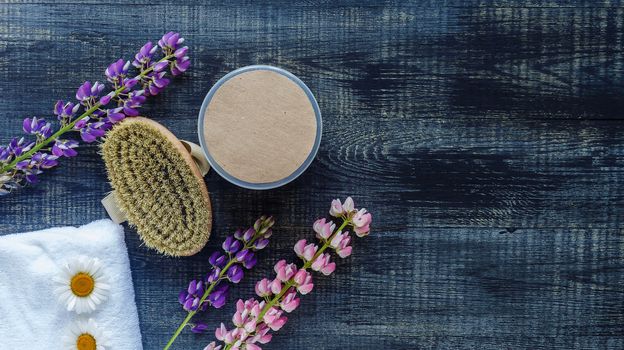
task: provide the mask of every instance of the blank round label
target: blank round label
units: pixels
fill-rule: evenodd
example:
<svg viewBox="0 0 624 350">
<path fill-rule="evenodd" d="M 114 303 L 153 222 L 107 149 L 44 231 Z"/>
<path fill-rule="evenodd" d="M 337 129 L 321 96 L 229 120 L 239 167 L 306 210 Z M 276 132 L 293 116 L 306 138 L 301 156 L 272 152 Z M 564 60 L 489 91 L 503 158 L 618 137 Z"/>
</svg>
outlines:
<svg viewBox="0 0 624 350">
<path fill-rule="evenodd" d="M 262 184 L 278 182 L 289 177 L 302 167 L 314 149 L 318 131 L 316 103 L 311 95 L 304 90 L 306 86 L 278 70 L 254 69 L 241 72 L 225 78 L 217 84 L 213 93 L 208 95 L 203 118 L 203 125 L 199 128 L 203 135 L 203 145 L 210 161 L 216 164 L 223 171 L 238 180 L 253 184 Z"/>
</svg>

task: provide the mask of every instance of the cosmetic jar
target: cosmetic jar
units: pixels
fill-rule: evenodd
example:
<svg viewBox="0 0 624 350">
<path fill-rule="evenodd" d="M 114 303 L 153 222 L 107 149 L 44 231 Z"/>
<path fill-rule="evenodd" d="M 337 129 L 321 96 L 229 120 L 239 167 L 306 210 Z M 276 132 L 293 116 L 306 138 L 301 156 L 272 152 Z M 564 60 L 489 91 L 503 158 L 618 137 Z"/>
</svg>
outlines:
<svg viewBox="0 0 624 350">
<path fill-rule="evenodd" d="M 282 186 L 294 180 L 306 170 L 316 155 L 321 141 L 322 127 L 321 114 L 317 103 L 309 88 L 298 78 L 284 69 L 262 65 L 255 65 L 241 68 L 231 72 L 220 79 L 210 90 L 204 100 L 199 113 L 198 131 L 201 147 L 210 165 L 218 174 L 231 183 L 245 188 L 259 190 L 270 189 Z"/>
</svg>

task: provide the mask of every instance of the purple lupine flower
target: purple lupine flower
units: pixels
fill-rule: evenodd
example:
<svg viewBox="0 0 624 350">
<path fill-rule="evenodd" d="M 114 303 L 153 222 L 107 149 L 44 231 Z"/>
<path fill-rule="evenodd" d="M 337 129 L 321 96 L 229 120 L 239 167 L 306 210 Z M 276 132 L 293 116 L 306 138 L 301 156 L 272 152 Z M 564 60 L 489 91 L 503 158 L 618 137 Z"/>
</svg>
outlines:
<svg viewBox="0 0 624 350">
<path fill-rule="evenodd" d="M 91 96 L 91 92 L 92 86 L 90 81 L 85 81 L 78 89 L 76 93 L 76 99 L 82 102 L 90 98 Z"/>
<path fill-rule="evenodd" d="M 195 322 L 191 327 L 191 332 L 198 334 L 204 333 L 205 331 L 209 329 L 209 326 L 206 324 L 202 322 Z"/>
<path fill-rule="evenodd" d="M 107 131 L 111 128 L 111 124 L 104 122 L 96 122 L 92 123 L 85 123 L 83 127 L 80 128 L 80 134 L 81 138 L 84 142 L 91 143 L 95 141 L 99 138 L 105 135 L 106 131 Z"/>
<path fill-rule="evenodd" d="M 21 138 L 13 138 L 10 143 L 6 146 L 0 148 L 0 162 L 7 163 L 24 153 L 29 151 L 35 144 L 35 142 L 27 143 L 23 137 Z"/>
<path fill-rule="evenodd" d="M 178 49 L 174 52 L 174 56 L 178 59 L 180 59 L 186 56 L 186 54 L 188 51 L 188 46 L 185 46 Z"/>
<path fill-rule="evenodd" d="M 80 107 L 80 104 L 75 104 L 71 102 L 66 103 L 62 100 L 58 100 L 54 108 L 54 113 L 63 126 L 64 125 L 71 120 L 78 111 Z"/>
<path fill-rule="evenodd" d="M 155 63 L 152 67 L 154 72 L 158 73 L 162 72 L 169 66 L 169 62 L 165 61 L 163 62 Z"/>
<path fill-rule="evenodd" d="M 239 251 L 235 256 L 237 260 L 241 262 L 243 266 L 247 269 L 250 269 L 254 267 L 257 261 L 257 260 L 254 253 L 251 249 L 244 249 L 240 251 Z"/>
<path fill-rule="evenodd" d="M 137 68 L 144 69 L 149 67 L 154 55 L 157 50 L 157 47 L 153 45 L 154 44 L 150 41 L 143 46 L 135 56 L 135 60 L 131 64 Z"/>
<path fill-rule="evenodd" d="M 180 45 L 184 42 L 184 38 L 181 38 L 179 33 L 172 32 L 168 32 L 158 41 L 158 45 L 164 50 L 169 51 L 170 52 L 165 54 L 169 54 L 172 52 L 176 51 Z"/>
<path fill-rule="evenodd" d="M 257 240 L 254 246 L 257 249 L 262 249 L 268 245 L 269 241 L 267 238 L 264 238 Z"/>
<path fill-rule="evenodd" d="M 180 38 L 179 33 L 169 32 L 162 37 L 157 44 L 162 48 L 164 55 L 173 55 L 175 59 L 171 64 L 171 72 L 173 76 L 175 76 L 184 73 L 190 66 L 190 58 L 186 54 L 188 50 L 188 46 L 180 47 L 180 45 L 184 42 L 184 38 Z"/>
<path fill-rule="evenodd" d="M 209 273 L 206 275 L 205 279 L 207 283 L 212 283 L 218 281 L 220 277 L 221 269 L 222 268 L 217 267 L 213 267 L 213 270 Z"/>
<path fill-rule="evenodd" d="M 191 64 L 189 56 L 185 56 L 181 58 L 176 58 L 176 60 L 172 63 L 171 68 L 171 72 L 173 76 L 176 76 L 181 74 L 187 71 Z"/>
<path fill-rule="evenodd" d="M 205 310 L 208 304 L 217 309 L 223 306 L 227 299 L 229 288 L 227 281 L 238 284 L 244 276 L 244 268 L 251 269 L 257 263 L 256 251 L 261 249 L 255 248 L 255 242 L 260 239 L 269 239 L 274 221 L 272 217 L 263 216 L 255 222 L 254 226 L 244 231 L 239 230 L 232 236 L 228 236 L 221 246 L 226 255 L 219 251 L 211 254 L 208 260 L 212 268 L 203 281 L 191 281 L 187 289 L 180 292 L 177 300 L 187 312 L 194 313 Z M 190 320 L 186 320 L 179 328 L 183 328 Z M 204 302 L 200 303 L 203 297 Z"/>
<path fill-rule="evenodd" d="M 124 79 L 124 86 L 126 90 L 133 88 L 140 80 L 141 79 L 135 78 L 126 78 L 128 79 Z"/>
<path fill-rule="evenodd" d="M 251 239 L 256 233 L 255 229 L 251 228 L 250 228 L 246 230 L 242 237 L 242 240 L 246 242 L 250 241 Z"/>
<path fill-rule="evenodd" d="M 113 96 L 111 96 L 115 93 L 111 93 L 104 96 L 99 99 L 99 103 L 103 106 L 107 105 L 111 100 Z M 100 111 L 98 110 L 98 112 L 102 112 Z"/>
<path fill-rule="evenodd" d="M 209 260 L 210 264 L 214 267 L 216 267 L 223 268 L 226 263 L 227 259 L 226 256 L 217 251 L 216 251 L 210 256 Z"/>
<path fill-rule="evenodd" d="M 242 279 L 244 275 L 243 269 L 238 265 L 233 265 L 227 272 L 227 276 L 229 280 L 233 283 L 239 283 Z"/>
<path fill-rule="evenodd" d="M 57 160 L 59 158 L 56 156 L 41 152 L 37 152 L 32 156 L 31 160 L 31 164 L 41 169 L 48 169 L 53 167 L 57 165 L 58 164 Z"/>
<path fill-rule="evenodd" d="M 69 131 L 79 131 L 82 141 L 93 142 L 104 135 L 111 127 L 126 117 L 139 115 L 138 108 L 142 106 L 147 96 L 159 94 L 170 82 L 166 75 L 168 66 L 181 65 L 185 59 L 188 48 L 179 47 L 184 40 L 179 34 L 170 32 L 161 38 L 164 57 L 157 58 L 156 54 L 159 48 L 150 42 L 146 43 L 135 56 L 132 65 L 138 68 L 138 75 L 130 75 L 129 71 L 131 62 L 120 59 L 109 65 L 105 71 L 106 80 L 112 84 L 112 91 L 105 93 L 105 84 L 98 82 L 86 81 L 80 85 L 75 94 L 78 103 L 57 100 L 53 111 L 61 126 L 59 130 L 43 119 L 36 117 L 25 119 L 22 125 L 25 133 L 37 137 L 34 142 L 21 138 L 14 138 L 8 145 L 0 146 L 0 195 L 6 194 L 17 188 L 36 181 L 36 176 L 46 169 L 57 164 L 55 157 L 74 157 L 77 153 L 74 149 L 77 145 L 76 141 L 66 139 L 62 134 Z M 47 145 L 50 149 L 51 154 L 41 153 Z M 103 107 L 113 103 L 116 107 L 108 108 Z M 76 116 L 83 107 L 83 115 Z M 53 135 L 55 129 L 60 131 Z M 40 153 L 48 155 L 36 155 Z"/>
<path fill-rule="evenodd" d="M 43 170 L 51 168 L 58 164 L 57 156 L 48 154 L 43 152 L 37 152 L 29 159 L 18 161 L 15 168 L 21 172 L 21 175 L 27 183 L 33 184 L 38 182 L 37 175 L 41 174 Z"/>
<path fill-rule="evenodd" d="M 77 151 L 73 149 L 79 146 L 78 141 L 68 139 L 66 140 L 57 139 L 52 147 L 52 154 L 58 157 L 64 156 L 65 157 L 73 157 L 77 155 Z"/>
<path fill-rule="evenodd" d="M 253 268 L 257 263 L 257 258 L 255 254 L 253 253 L 252 253 L 243 261 L 242 262 L 243 266 L 248 270 Z"/>
<path fill-rule="evenodd" d="M 342 220 L 342 224 L 338 229 L 330 224 L 332 230 L 327 236 L 324 226 L 329 223 L 325 220 L 316 222 L 313 227 L 322 246 L 320 249 L 314 242 L 309 244 L 303 239 L 298 241 L 294 248 L 295 252 L 303 261 L 303 265 L 298 269 L 295 264 L 289 264 L 284 260 L 280 260 L 274 267 L 277 276 L 272 280 L 265 278 L 256 283 L 255 291 L 262 301 L 252 298 L 245 301 L 239 299 L 232 321 L 235 327 L 228 330 L 223 323 L 215 331 L 215 336 L 223 345 L 213 341 L 206 346 L 205 350 L 228 349 L 262 350 L 258 344 L 265 344 L 271 341 L 272 335 L 268 332 L 280 330 L 288 320 L 284 314 L 294 311 L 300 304 L 299 294 L 303 295 L 312 291 L 314 285 L 309 269 L 321 272 L 326 275 L 330 274 L 335 269 L 335 264 L 330 261 L 329 253 L 321 253 L 326 250 L 334 250 L 340 257 L 347 257 L 351 252 L 349 244 L 351 239 L 346 229 L 351 227 L 354 231 L 359 228 L 363 228 L 361 236 L 365 236 L 369 233 L 372 216 L 368 215 L 365 209 L 358 210 L 354 206 L 353 200 L 349 197 L 343 204 L 336 200 L 332 204 L 331 214 Z"/>
<path fill-rule="evenodd" d="M 243 240 L 243 231 L 241 229 L 237 229 L 233 235 L 236 239 L 241 240 Z"/>
<path fill-rule="evenodd" d="M 223 250 L 228 253 L 233 254 L 238 252 L 242 245 L 242 243 L 233 236 L 228 236 L 222 245 Z"/>
<path fill-rule="evenodd" d="M 19 156 L 23 153 L 30 151 L 35 144 L 35 142 L 26 143 L 28 142 L 26 142 L 24 137 L 20 138 L 13 138 L 9 144 L 8 147 L 13 156 Z"/>
<path fill-rule="evenodd" d="M 183 306 L 184 309 L 188 311 L 195 311 L 199 309 L 205 311 L 208 305 L 208 301 L 204 301 L 200 306 L 200 300 L 205 292 L 204 285 L 204 281 L 200 280 L 192 280 L 189 285 L 186 291 L 182 291 L 179 295 L 179 301 Z"/>
<path fill-rule="evenodd" d="M 144 84 L 144 90 L 152 96 L 156 95 L 166 88 L 166 87 L 170 82 L 170 80 L 163 77 L 167 74 L 164 72 L 155 72 L 148 75 L 149 79 L 145 79 Z"/>
<path fill-rule="evenodd" d="M 52 133 L 52 125 L 41 118 L 34 117 L 32 118 L 25 118 L 23 122 L 23 130 L 28 134 L 36 135 L 39 137 L 45 138 L 49 137 Z"/>
<path fill-rule="evenodd" d="M 226 302 L 229 290 L 229 285 L 225 283 L 219 283 L 211 293 L 208 298 L 211 305 L 215 308 L 221 308 Z"/>
<path fill-rule="evenodd" d="M 122 59 L 120 59 L 109 65 L 105 71 L 106 76 L 108 81 L 116 86 L 121 85 L 128 72 L 130 65 L 130 61 L 125 61 Z"/>
<path fill-rule="evenodd" d="M 235 256 L 237 260 L 241 261 L 245 261 L 249 256 L 253 256 L 253 252 L 249 249 L 242 249 L 244 250 L 240 250 Z"/>
<path fill-rule="evenodd" d="M 140 90 L 136 91 L 133 91 L 123 103 L 123 112 L 128 116 L 139 116 L 138 108 L 142 106 L 146 99 L 144 95 L 144 90 Z"/>
<path fill-rule="evenodd" d="M 8 161 L 12 155 L 12 154 L 8 147 L 6 147 L 0 146 L 0 162 L 4 162 L 4 163 Z"/>
<path fill-rule="evenodd" d="M 107 109 L 106 112 L 106 116 L 105 121 L 114 124 L 124 119 L 125 118 L 125 114 L 121 112 L 123 112 L 123 107 L 116 107 L 118 108 L 111 109 Z"/>
<path fill-rule="evenodd" d="M 186 54 L 188 50 L 187 46 L 178 49 L 174 52 L 175 60 L 171 66 L 171 73 L 175 76 L 184 73 L 190 66 L 190 58 Z"/>
<path fill-rule="evenodd" d="M 97 102 L 96 98 L 103 92 L 105 85 L 97 81 L 91 85 L 91 81 L 86 81 L 79 87 L 76 93 L 76 99 L 80 101 L 81 103 L 89 108 Z"/>
</svg>

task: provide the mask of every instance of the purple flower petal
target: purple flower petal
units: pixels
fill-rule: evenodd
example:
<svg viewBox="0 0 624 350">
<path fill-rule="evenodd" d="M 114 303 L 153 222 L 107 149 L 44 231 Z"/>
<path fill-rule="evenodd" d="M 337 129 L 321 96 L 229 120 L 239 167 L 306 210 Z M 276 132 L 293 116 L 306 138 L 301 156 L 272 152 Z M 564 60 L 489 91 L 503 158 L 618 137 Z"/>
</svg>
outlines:
<svg viewBox="0 0 624 350">
<path fill-rule="evenodd" d="M 244 250 L 239 251 L 235 256 L 238 261 L 242 261 L 246 260 L 248 256 L 253 255 L 253 253 L 247 249 L 242 249 Z"/>
<path fill-rule="evenodd" d="M 111 98 L 111 96 L 107 95 L 106 95 L 102 97 L 99 102 L 102 105 L 106 105 L 110 102 Z"/>
<path fill-rule="evenodd" d="M 257 240 L 254 245 L 254 247 L 258 250 L 260 250 L 264 248 L 268 245 L 269 241 L 268 239 L 264 238 Z"/>
<path fill-rule="evenodd" d="M 226 261 L 226 256 L 222 254 L 217 251 L 216 251 L 210 256 L 209 260 L 210 264 L 215 267 L 219 267 L 221 268 L 225 265 Z"/>
<path fill-rule="evenodd" d="M 254 255 L 252 255 L 246 259 L 243 263 L 243 266 L 247 269 L 252 269 L 257 263 L 257 257 Z"/>
<path fill-rule="evenodd" d="M 181 291 L 179 294 L 178 299 L 179 303 L 183 305 L 185 304 L 186 300 L 188 295 L 186 291 Z"/>
<path fill-rule="evenodd" d="M 139 114 L 139 112 L 135 109 L 124 106 L 123 109 L 124 113 L 129 116 L 138 116 Z"/>
<path fill-rule="evenodd" d="M 174 56 L 177 58 L 181 58 L 185 56 L 188 50 L 188 47 L 186 46 L 178 49 L 174 52 Z"/>
<path fill-rule="evenodd" d="M 124 86 L 128 89 L 130 89 L 137 84 L 139 80 L 135 78 L 131 79 L 128 79 L 124 81 Z"/>
<path fill-rule="evenodd" d="M 242 279 L 244 275 L 243 269 L 238 265 L 234 265 L 228 270 L 227 275 L 229 280 L 233 283 L 239 283 Z"/>
<path fill-rule="evenodd" d="M 162 62 L 156 63 L 153 67 L 154 72 L 160 72 L 164 70 L 164 69 L 168 67 L 169 63 L 168 61 L 164 61 Z"/>
<path fill-rule="evenodd" d="M 191 331 L 192 332 L 198 334 L 204 333 L 205 331 L 209 329 L 209 326 L 206 324 L 201 322 L 197 322 L 192 326 Z"/>
</svg>

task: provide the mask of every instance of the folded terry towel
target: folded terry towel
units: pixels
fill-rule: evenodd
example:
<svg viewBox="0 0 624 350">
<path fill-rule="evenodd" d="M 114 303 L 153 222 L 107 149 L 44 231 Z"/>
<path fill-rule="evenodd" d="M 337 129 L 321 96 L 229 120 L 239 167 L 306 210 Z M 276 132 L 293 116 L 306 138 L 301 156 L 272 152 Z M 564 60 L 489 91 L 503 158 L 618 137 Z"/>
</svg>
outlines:
<svg viewBox="0 0 624 350">
<path fill-rule="evenodd" d="M 79 321 L 88 324 L 87 319 L 93 319 L 99 330 L 106 332 L 108 346 L 106 349 L 138 350 L 142 349 L 140 332 L 129 263 L 122 227 L 114 224 L 108 220 L 100 220 L 78 228 L 72 227 L 54 228 L 42 231 L 0 236 L 0 349 L 58 350 L 67 349 L 62 340 L 64 336 L 71 334 L 72 324 Z M 67 310 L 66 305 L 59 302 L 54 290 L 59 286 L 52 280 L 57 276 L 62 276 L 64 263 L 80 256 L 99 259 L 102 273 L 106 276 L 109 287 L 108 298 L 99 305 L 95 311 L 85 314 L 78 314 Z"/>
</svg>

